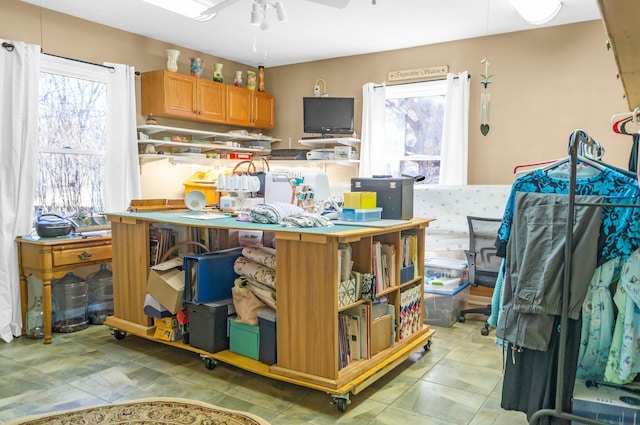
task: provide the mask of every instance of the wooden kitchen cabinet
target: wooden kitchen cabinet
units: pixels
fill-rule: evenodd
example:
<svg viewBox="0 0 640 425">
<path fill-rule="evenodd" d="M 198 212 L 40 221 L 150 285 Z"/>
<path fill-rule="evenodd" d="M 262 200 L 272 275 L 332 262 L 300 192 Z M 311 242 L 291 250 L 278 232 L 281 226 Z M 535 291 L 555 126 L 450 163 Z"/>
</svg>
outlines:
<svg viewBox="0 0 640 425">
<path fill-rule="evenodd" d="M 249 90 L 245 88 L 232 86 L 227 86 L 227 101 L 226 122 L 229 124 L 247 127 L 270 128 L 274 128 L 274 96 L 267 93 Z"/>
<path fill-rule="evenodd" d="M 147 116 L 151 115 L 155 116 L 213 123 L 225 123 L 226 113 L 226 85 L 204 79 L 164 70 L 141 73 L 141 114 Z"/>
</svg>

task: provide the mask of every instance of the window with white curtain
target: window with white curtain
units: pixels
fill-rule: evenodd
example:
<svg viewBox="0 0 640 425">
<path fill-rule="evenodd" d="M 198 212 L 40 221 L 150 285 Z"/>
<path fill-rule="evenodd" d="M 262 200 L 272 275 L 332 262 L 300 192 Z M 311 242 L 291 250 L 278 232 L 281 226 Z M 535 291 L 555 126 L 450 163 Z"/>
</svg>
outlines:
<svg viewBox="0 0 640 425">
<path fill-rule="evenodd" d="M 423 82 L 386 86 L 385 116 L 386 115 L 384 149 L 385 173 L 395 176 L 406 175 L 424 175 L 425 179 L 420 183 L 429 184 L 437 184 L 439 180 L 439 175 L 441 156 L 441 146 L 446 95 L 446 80 Z"/>
<path fill-rule="evenodd" d="M 104 210 L 104 184 L 107 131 L 107 68 L 42 54 L 39 88 L 38 153 L 34 219 L 41 213 L 55 213 L 63 216 L 86 215 Z"/>
</svg>

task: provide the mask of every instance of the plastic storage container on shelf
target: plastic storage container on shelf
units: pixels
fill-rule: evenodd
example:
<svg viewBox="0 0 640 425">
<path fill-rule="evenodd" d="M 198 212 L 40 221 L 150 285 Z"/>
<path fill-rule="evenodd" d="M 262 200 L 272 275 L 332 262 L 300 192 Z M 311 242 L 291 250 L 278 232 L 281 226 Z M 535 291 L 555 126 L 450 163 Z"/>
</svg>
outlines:
<svg viewBox="0 0 640 425">
<path fill-rule="evenodd" d="M 360 209 L 355 209 L 343 208 L 341 215 L 341 220 L 346 221 L 362 222 L 363 221 L 372 221 L 381 220 L 382 208 Z"/>
<path fill-rule="evenodd" d="M 113 280 L 111 271 L 108 269 L 106 264 L 101 264 L 99 270 L 87 276 L 88 296 L 88 315 L 90 324 L 103 324 L 107 316 L 113 315 L 114 311 L 113 290 Z"/>
<path fill-rule="evenodd" d="M 424 272 L 425 282 L 431 281 L 444 280 L 442 281 L 452 278 L 459 278 L 461 283 L 468 283 L 468 265 L 466 261 L 462 260 L 447 258 L 432 257 L 425 259 Z"/>
<path fill-rule="evenodd" d="M 470 291 L 469 283 L 467 282 L 455 287 L 443 287 L 439 288 L 425 285 L 424 294 L 424 304 L 425 310 L 424 319 L 424 323 L 444 327 L 448 327 L 454 324 L 457 320 L 461 310 L 465 308 Z"/>
<path fill-rule="evenodd" d="M 53 332 L 67 333 L 82 330 L 87 328 L 89 324 L 88 316 L 87 289 L 87 281 L 69 271 L 62 279 L 53 279 L 52 284 L 53 321 L 52 328 Z"/>
</svg>

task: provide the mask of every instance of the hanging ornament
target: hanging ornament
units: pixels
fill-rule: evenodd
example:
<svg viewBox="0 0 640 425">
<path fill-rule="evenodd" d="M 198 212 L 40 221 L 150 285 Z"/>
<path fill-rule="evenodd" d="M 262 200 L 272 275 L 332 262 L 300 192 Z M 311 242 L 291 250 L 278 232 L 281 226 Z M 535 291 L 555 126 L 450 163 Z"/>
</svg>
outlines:
<svg viewBox="0 0 640 425">
<path fill-rule="evenodd" d="M 490 79 L 494 75 L 488 73 L 488 67 L 490 64 L 486 57 L 480 61 L 485 64 L 485 72 L 481 75 L 482 79 L 481 83 L 482 89 L 480 96 L 480 130 L 484 137 L 487 135 L 490 129 L 489 120 L 490 122 L 490 92 L 488 91 L 488 87 L 491 82 Z"/>
</svg>

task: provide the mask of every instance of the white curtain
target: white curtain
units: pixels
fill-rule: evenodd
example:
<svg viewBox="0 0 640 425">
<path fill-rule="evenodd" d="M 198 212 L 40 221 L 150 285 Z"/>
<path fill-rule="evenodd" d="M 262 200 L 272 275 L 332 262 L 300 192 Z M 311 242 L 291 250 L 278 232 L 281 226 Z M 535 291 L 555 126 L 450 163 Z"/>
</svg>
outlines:
<svg viewBox="0 0 640 425">
<path fill-rule="evenodd" d="M 120 64 L 104 63 L 114 68 L 109 73 L 107 98 L 108 106 L 107 141 L 105 176 L 105 209 L 112 212 L 125 211 L 129 205 L 131 200 L 140 198 L 141 194 L 136 129 L 135 84 L 135 69 L 127 65 Z"/>
<path fill-rule="evenodd" d="M 385 133 L 385 114 L 386 88 L 384 84 L 367 83 L 363 85 L 363 99 L 362 128 L 360 152 L 359 177 L 370 177 L 377 174 L 384 174 L 384 153 L 382 147 L 384 143 Z"/>
<path fill-rule="evenodd" d="M 469 107 L 469 96 L 470 84 L 467 71 L 456 75 L 449 73 L 447 79 L 446 106 L 445 105 L 441 151 L 441 159 L 439 185 L 467 185 L 468 149 Z"/>
<path fill-rule="evenodd" d="M 0 50 L 0 147 L 0 257 L 0 338 L 6 342 L 12 341 L 13 337 L 21 335 L 22 319 L 16 237 L 30 233 L 34 197 L 37 160 L 40 48 L 40 46 L 0 39 L 3 46 Z M 5 43 L 13 46 L 13 51 L 4 47 Z"/>
</svg>

